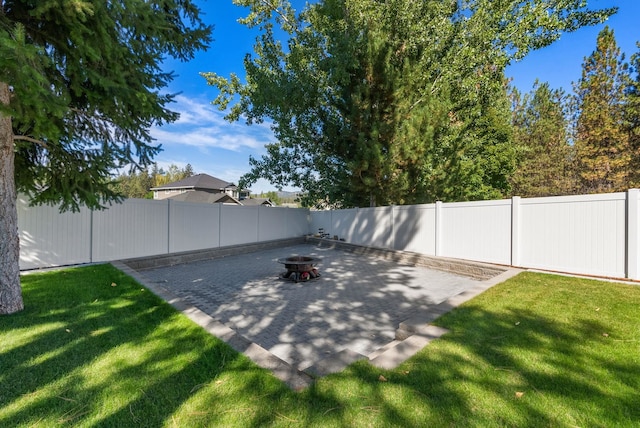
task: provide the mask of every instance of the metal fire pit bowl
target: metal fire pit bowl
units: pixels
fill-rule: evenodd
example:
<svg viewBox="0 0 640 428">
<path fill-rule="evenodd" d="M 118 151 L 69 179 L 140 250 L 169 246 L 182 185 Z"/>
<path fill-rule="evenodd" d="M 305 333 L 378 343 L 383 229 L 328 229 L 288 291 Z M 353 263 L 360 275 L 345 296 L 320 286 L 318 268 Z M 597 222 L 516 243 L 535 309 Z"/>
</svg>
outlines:
<svg viewBox="0 0 640 428">
<path fill-rule="evenodd" d="M 278 263 L 284 264 L 287 271 L 280 275 L 281 278 L 289 279 L 296 282 L 303 281 L 307 281 L 311 279 L 318 278 L 320 275 L 315 265 L 321 262 L 321 259 L 308 256 L 291 256 L 293 257 L 282 258 L 277 260 Z"/>
</svg>

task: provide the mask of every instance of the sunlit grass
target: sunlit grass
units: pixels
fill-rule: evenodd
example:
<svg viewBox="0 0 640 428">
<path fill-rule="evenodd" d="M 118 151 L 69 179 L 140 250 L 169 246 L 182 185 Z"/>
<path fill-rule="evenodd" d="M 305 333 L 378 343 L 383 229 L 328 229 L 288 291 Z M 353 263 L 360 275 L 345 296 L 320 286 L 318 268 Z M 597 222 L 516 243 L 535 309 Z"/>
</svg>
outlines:
<svg viewBox="0 0 640 428">
<path fill-rule="evenodd" d="M 393 371 L 381 371 L 362 361 L 337 374 L 322 379 L 303 392 L 297 393 L 165 304 L 129 277 L 107 264 L 31 275 L 22 278 L 26 309 L 20 313 L 0 318 L 0 426 L 337 426 L 636 426 L 640 425 L 640 290 L 639 286 L 531 273 L 525 273 L 495 287 L 436 321 L 451 331 Z"/>
</svg>

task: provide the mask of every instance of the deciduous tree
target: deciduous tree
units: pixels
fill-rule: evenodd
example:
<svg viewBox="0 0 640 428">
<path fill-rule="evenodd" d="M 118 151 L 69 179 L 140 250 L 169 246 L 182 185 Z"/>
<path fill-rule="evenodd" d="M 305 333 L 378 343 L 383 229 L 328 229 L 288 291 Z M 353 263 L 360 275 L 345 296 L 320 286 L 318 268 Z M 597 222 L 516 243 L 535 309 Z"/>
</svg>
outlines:
<svg viewBox="0 0 640 428">
<path fill-rule="evenodd" d="M 101 0 L 2 0 L 0 4 L 0 203 L 2 215 L 0 219 L 0 313 L 11 313 L 23 308 L 19 282 L 19 250 L 16 208 L 16 189 L 30 196 L 32 202 L 58 204 L 64 209 L 77 209 L 81 203 L 95 209 L 120 198 L 109 185 L 114 168 L 128 164 L 147 165 L 159 149 L 152 141 L 149 132 L 150 126 L 175 120 L 178 115 L 167 108 L 174 96 L 162 92 L 174 75 L 161 69 L 165 55 L 186 61 L 209 42 L 211 29 L 201 21 L 198 9 L 191 0 L 140 1 L 136 0 L 105 1 Z"/>
<path fill-rule="evenodd" d="M 290 185 L 302 188 L 307 203 L 325 203 L 341 206 L 356 206 L 490 198 L 508 193 L 508 178 L 515 165 L 503 69 L 511 61 L 524 57 L 530 50 L 545 47 L 565 32 L 602 21 L 615 10 L 588 11 L 579 0 L 521 2 L 480 0 L 460 1 L 362 0 L 322 0 L 297 13 L 288 1 L 235 0 L 236 4 L 251 8 L 244 24 L 260 29 L 254 55 L 245 59 L 246 83 L 236 75 L 225 78 L 212 73 L 204 74 L 210 84 L 217 86 L 222 93 L 214 102 L 224 109 L 234 101 L 229 120 L 237 120 L 243 115 L 249 123 L 271 119 L 278 143 L 267 146 L 267 155 L 251 161 L 253 167 L 242 183 L 264 177 L 279 186 Z"/>
</svg>

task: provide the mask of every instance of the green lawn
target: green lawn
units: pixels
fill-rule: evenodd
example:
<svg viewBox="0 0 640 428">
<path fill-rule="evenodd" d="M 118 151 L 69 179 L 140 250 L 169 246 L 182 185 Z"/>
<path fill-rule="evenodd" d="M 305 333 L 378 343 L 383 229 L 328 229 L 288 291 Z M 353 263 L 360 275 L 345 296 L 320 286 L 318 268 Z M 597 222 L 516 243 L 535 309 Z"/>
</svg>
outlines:
<svg viewBox="0 0 640 428">
<path fill-rule="evenodd" d="M 0 317 L 0 426 L 50 427 L 55 426 L 380 426 L 594 426 L 611 427 L 640 426 L 640 286 L 531 273 L 524 273 L 489 290 L 436 322 L 452 331 L 430 345 L 394 371 L 381 371 L 361 361 L 299 393 L 293 392 L 270 374 L 210 335 L 109 264 L 22 276 L 26 310 L 15 315 Z"/>
</svg>

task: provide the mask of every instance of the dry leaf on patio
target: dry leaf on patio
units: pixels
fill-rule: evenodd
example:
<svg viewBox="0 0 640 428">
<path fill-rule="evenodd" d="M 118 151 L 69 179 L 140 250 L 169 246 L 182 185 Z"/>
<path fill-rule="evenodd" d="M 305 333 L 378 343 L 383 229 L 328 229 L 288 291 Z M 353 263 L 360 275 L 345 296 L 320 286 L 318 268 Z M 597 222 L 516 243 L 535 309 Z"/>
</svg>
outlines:
<svg viewBox="0 0 640 428">
<path fill-rule="evenodd" d="M 380 375 L 378 379 L 379 381 L 383 382 L 387 382 L 387 379 L 382 375 Z"/>
<path fill-rule="evenodd" d="M 516 398 L 521 398 L 524 394 L 524 392 L 517 391 L 515 394 Z"/>
</svg>

